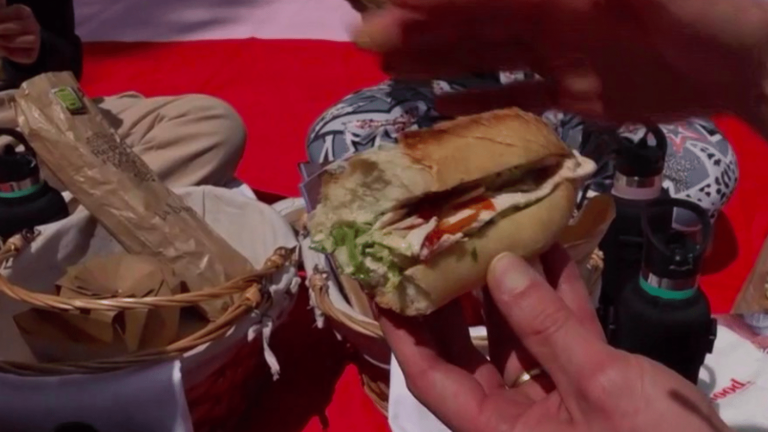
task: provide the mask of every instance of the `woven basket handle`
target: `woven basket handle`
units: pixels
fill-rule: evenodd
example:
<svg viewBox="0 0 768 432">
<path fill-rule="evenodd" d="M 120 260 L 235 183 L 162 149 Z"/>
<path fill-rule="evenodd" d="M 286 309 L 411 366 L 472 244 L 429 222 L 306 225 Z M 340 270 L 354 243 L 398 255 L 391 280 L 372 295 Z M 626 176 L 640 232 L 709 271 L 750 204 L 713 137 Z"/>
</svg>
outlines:
<svg viewBox="0 0 768 432">
<path fill-rule="evenodd" d="M 308 281 L 308 286 L 314 297 L 316 307 L 325 315 L 337 322 L 359 333 L 375 338 L 383 338 L 383 333 L 378 323 L 361 315 L 356 316 L 348 313 L 334 305 L 329 295 L 329 274 L 326 270 L 315 268 Z M 583 262 L 580 268 L 587 289 L 590 294 L 594 293 L 599 283 L 603 268 L 603 256 L 601 250 L 595 249 Z"/>
<path fill-rule="evenodd" d="M 11 284 L 4 276 L 0 275 L 0 292 L 15 300 L 20 301 L 41 309 L 66 312 L 87 310 L 110 311 L 118 312 L 128 310 L 194 306 L 204 302 L 236 294 L 244 294 L 244 301 L 255 304 L 260 301 L 259 284 L 261 279 L 274 273 L 295 258 L 295 248 L 279 247 L 265 262 L 262 268 L 247 276 L 236 279 L 220 286 L 204 290 L 168 296 L 140 298 L 79 299 L 70 299 L 48 294 L 32 292 L 24 288 Z M 0 268 L 4 265 L 27 245 L 27 241 L 17 235 L 5 243 L 0 251 Z"/>
<path fill-rule="evenodd" d="M 383 333 L 378 323 L 363 316 L 354 316 L 336 307 L 330 299 L 329 290 L 329 279 L 330 275 L 323 269 L 315 268 L 313 273 L 308 280 L 308 287 L 312 292 L 318 309 L 325 315 L 347 327 L 348 327 L 358 332 L 377 339 L 383 337 Z"/>
</svg>

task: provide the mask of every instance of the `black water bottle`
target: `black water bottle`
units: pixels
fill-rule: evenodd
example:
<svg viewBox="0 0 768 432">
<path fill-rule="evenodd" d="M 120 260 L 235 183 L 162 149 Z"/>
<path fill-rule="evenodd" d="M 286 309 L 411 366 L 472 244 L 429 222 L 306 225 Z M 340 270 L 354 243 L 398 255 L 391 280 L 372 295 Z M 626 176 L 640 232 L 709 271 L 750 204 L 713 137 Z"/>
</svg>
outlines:
<svg viewBox="0 0 768 432">
<path fill-rule="evenodd" d="M 716 322 L 712 317 L 708 300 L 697 284 L 704 255 L 710 240 L 712 230 L 708 213 L 701 207 L 689 201 L 677 199 L 662 199 L 649 204 L 642 219 L 642 227 L 645 233 L 643 257 L 640 271 L 621 293 L 608 314 L 607 339 L 612 346 L 636 354 L 642 355 L 663 364 L 694 384 L 698 381 L 699 372 L 707 354 L 712 352 L 717 332 Z M 700 229 L 694 232 L 687 230 L 682 231 L 675 228 L 672 222 L 672 214 L 677 210 L 684 210 L 696 215 L 700 221 Z"/>
<path fill-rule="evenodd" d="M 611 191 L 616 206 L 616 216 L 609 227 L 599 246 L 605 257 L 605 264 L 602 276 L 601 291 L 599 304 L 601 315 L 613 304 L 629 281 L 637 277 L 642 260 L 643 234 L 640 221 L 645 207 L 657 199 L 669 197 L 668 193 L 662 188 L 662 179 L 667 148 L 666 136 L 658 126 L 647 126 L 643 137 L 637 141 L 617 135 L 618 146 L 615 152 L 614 166 L 615 170 Z"/>
<path fill-rule="evenodd" d="M 0 150 L 0 240 L 4 241 L 17 233 L 66 218 L 69 214 L 68 206 L 60 192 L 50 186 L 42 179 L 40 170 L 35 153 L 22 133 L 14 129 L 0 128 L 0 136 L 10 137 L 16 142 L 7 144 Z M 23 151 L 17 151 L 17 147 L 23 147 Z"/>
<path fill-rule="evenodd" d="M 56 426 L 53 432 L 99 432 L 95 427 L 87 423 L 79 422 L 68 422 Z"/>
</svg>

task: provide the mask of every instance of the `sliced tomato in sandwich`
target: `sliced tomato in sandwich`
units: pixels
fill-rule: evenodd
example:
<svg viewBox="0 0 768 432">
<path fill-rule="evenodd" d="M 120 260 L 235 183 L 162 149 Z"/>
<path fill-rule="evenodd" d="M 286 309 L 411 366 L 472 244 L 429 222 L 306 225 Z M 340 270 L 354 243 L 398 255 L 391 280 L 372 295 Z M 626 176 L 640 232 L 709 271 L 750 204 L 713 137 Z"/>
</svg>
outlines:
<svg viewBox="0 0 768 432">
<path fill-rule="evenodd" d="M 422 256 L 428 256 L 437 251 L 441 240 L 445 237 L 450 235 L 454 236 L 463 233 L 469 229 L 480 219 L 481 213 L 485 211 L 489 212 L 496 213 L 497 209 L 493 202 L 488 197 L 480 196 L 471 199 L 462 203 L 445 217 L 441 218 L 438 222 L 437 226 L 425 237 L 421 247 Z M 431 216 L 425 215 L 421 217 L 428 220 Z M 449 246 L 445 244 L 443 248 Z"/>
</svg>

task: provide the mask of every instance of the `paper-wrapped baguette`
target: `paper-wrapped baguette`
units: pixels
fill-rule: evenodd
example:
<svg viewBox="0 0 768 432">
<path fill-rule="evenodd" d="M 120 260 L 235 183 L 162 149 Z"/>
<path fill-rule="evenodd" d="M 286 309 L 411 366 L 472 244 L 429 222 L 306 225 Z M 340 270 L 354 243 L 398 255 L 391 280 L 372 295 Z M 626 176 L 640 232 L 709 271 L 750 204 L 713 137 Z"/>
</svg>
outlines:
<svg viewBox="0 0 768 432">
<path fill-rule="evenodd" d="M 488 265 L 501 252 L 508 251 L 527 257 L 536 256 L 553 243 L 570 218 L 575 204 L 577 183 L 595 171 L 594 163 L 569 150 L 554 132 L 537 116 L 515 109 L 506 109 L 444 122 L 431 129 L 407 132 L 399 137 L 399 145 L 363 152 L 329 166 L 323 176 L 320 204 L 310 216 L 308 225 L 314 248 L 332 255 L 340 271 L 355 278 L 379 305 L 405 315 L 425 315 L 483 284 Z"/>
</svg>

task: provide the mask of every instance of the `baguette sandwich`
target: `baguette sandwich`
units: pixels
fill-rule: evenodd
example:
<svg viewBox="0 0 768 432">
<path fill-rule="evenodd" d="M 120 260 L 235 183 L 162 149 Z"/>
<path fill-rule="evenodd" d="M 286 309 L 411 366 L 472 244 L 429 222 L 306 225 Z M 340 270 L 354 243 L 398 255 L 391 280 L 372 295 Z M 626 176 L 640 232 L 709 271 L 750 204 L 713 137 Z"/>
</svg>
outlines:
<svg viewBox="0 0 768 432">
<path fill-rule="evenodd" d="M 539 117 L 516 109 L 504 109 L 441 123 L 431 129 L 405 132 L 398 139 L 399 145 L 359 153 L 329 166 L 323 174 L 320 203 L 309 216 L 308 227 L 314 249 L 332 255 L 339 271 L 354 278 L 380 306 L 405 315 L 426 315 L 463 294 L 484 285 L 487 267 L 497 254 L 507 251 L 526 257 L 535 257 L 551 245 L 568 222 L 574 209 L 578 183 L 596 170 L 593 162 L 571 151 Z"/>
</svg>

